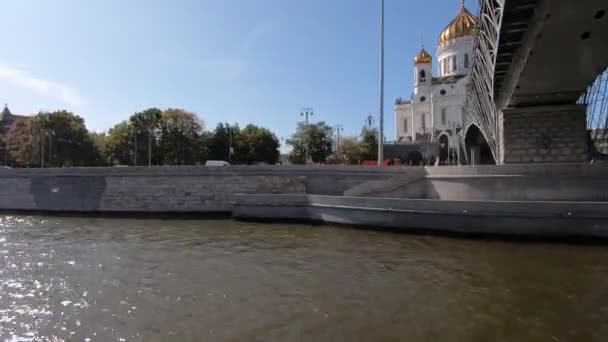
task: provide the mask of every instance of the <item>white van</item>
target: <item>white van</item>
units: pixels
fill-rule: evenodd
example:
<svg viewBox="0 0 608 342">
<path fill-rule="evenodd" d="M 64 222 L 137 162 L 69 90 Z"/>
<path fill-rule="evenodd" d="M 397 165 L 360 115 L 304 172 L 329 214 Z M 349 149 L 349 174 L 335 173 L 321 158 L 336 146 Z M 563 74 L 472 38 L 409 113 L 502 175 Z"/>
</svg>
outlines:
<svg viewBox="0 0 608 342">
<path fill-rule="evenodd" d="M 217 167 L 230 166 L 230 163 L 226 162 L 227 161 L 215 160 L 208 160 L 207 162 L 206 160 L 205 166 L 213 167 Z"/>
</svg>

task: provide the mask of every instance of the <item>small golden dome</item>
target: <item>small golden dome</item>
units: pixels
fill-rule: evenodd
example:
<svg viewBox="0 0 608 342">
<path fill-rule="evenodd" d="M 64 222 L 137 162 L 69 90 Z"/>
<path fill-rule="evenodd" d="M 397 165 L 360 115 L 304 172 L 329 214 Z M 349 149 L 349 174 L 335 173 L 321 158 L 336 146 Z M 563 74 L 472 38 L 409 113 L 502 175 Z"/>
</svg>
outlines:
<svg viewBox="0 0 608 342">
<path fill-rule="evenodd" d="M 418 54 L 415 56 L 414 60 L 414 64 L 425 63 L 431 63 L 432 59 L 431 55 L 425 50 L 423 46 L 421 46 L 421 48 Z"/>
<path fill-rule="evenodd" d="M 461 6 L 459 11 L 457 15 L 446 27 L 439 35 L 439 45 L 443 44 L 448 41 L 460 37 L 474 35 L 475 29 L 478 24 L 478 20 L 477 17 L 469 12 L 464 5 L 464 0 L 461 0 Z"/>
</svg>

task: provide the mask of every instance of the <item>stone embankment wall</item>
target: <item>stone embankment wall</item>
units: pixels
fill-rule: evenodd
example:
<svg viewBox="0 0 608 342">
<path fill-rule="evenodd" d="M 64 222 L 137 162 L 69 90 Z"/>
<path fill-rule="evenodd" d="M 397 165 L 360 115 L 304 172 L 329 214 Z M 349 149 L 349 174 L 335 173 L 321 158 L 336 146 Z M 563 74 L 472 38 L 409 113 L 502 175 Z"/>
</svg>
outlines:
<svg viewBox="0 0 608 342">
<path fill-rule="evenodd" d="M 133 212 L 148 213 L 231 212 L 233 194 L 298 194 L 367 197 L 456 200 L 549 201 L 583 201 L 608 202 L 608 164 L 573 164 L 516 164 L 497 166 L 427 167 L 301 166 L 235 166 L 220 168 L 209 168 L 200 166 L 164 167 L 21 169 L 0 169 L 0 210 L 96 212 Z"/>
<path fill-rule="evenodd" d="M 460 166 L 416 168 L 384 180 L 374 180 L 365 182 L 345 191 L 344 195 L 362 197 L 423 199 L 457 200 L 522 201 L 575 201 L 608 202 L 608 164 L 564 163 L 556 164 L 509 164 L 498 166 L 481 165 L 473 167 Z"/>
<path fill-rule="evenodd" d="M 365 181 L 392 177 L 400 171 L 396 168 L 387 168 L 334 166 L 236 166 L 217 168 L 198 166 L 178 167 L 135 167 L 28 169 L 0 169 L 0 209 L 9 210 L 96 212 L 229 212 L 231 208 L 230 199 L 234 193 L 276 193 L 340 195 L 347 189 Z"/>
</svg>

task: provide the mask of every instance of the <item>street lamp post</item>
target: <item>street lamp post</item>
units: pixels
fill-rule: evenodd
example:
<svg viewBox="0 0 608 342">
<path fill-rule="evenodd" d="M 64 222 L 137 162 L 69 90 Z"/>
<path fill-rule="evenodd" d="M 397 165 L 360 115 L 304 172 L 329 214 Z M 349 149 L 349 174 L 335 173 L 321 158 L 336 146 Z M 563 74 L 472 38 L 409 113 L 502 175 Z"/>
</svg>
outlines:
<svg viewBox="0 0 608 342">
<path fill-rule="evenodd" d="M 456 134 L 456 129 L 460 128 L 460 124 L 456 121 L 450 121 L 449 123 L 449 127 L 451 131 L 452 148 L 456 148 L 456 165 L 460 165 L 460 139 L 457 133 Z"/>
<path fill-rule="evenodd" d="M 48 141 L 49 147 L 48 165 L 50 167 L 52 167 L 52 135 L 54 135 L 54 131 L 50 131 L 52 132 L 47 132 L 49 143 Z"/>
<path fill-rule="evenodd" d="M 384 0 L 381 0 L 381 18 L 380 41 L 380 89 L 379 122 L 378 145 L 378 166 L 382 165 L 383 161 L 383 143 L 384 138 L 383 136 L 384 120 L 383 116 L 384 112 L 384 50 Z"/>
<path fill-rule="evenodd" d="M 337 136 L 336 145 L 336 156 L 338 156 L 340 151 L 340 132 L 343 131 L 343 126 L 341 125 L 335 125 L 334 128 L 336 132 Z"/>
<path fill-rule="evenodd" d="M 152 112 L 147 111 L 147 115 L 145 123 L 147 132 L 148 134 L 148 167 L 151 167 L 152 163 L 152 136 L 153 134 L 158 132 L 158 126 L 157 128 L 155 123 L 156 123 L 154 115 Z"/>
<path fill-rule="evenodd" d="M 231 163 L 231 157 L 233 152 L 232 141 L 233 137 L 232 136 L 232 127 L 230 126 L 228 126 L 229 136 L 228 157 L 228 162 Z"/>
<path fill-rule="evenodd" d="M 41 168 L 44 168 L 44 144 L 45 138 L 42 132 L 44 131 L 40 131 L 41 139 L 40 137 L 41 149 L 40 155 L 41 161 Z"/>
<path fill-rule="evenodd" d="M 301 111 L 300 115 L 305 117 L 305 126 L 306 130 L 308 130 L 309 124 L 309 116 L 310 116 L 314 115 L 313 108 L 307 107 L 309 108 L 302 108 Z M 309 155 L 308 147 L 308 143 L 307 139 L 304 140 L 306 141 L 303 141 L 305 149 L 305 163 L 308 163 Z M 304 137 L 305 139 L 306 137 L 306 131 Z"/>
<path fill-rule="evenodd" d="M 151 164 L 152 146 L 152 139 L 151 141 L 152 136 L 152 132 L 151 129 L 148 135 L 148 165 L 150 168 Z"/>
<path fill-rule="evenodd" d="M 423 134 L 423 139 L 425 146 L 425 151 L 424 155 L 425 161 L 425 165 L 428 165 L 429 163 L 429 139 L 427 135 L 427 129 L 424 125 L 422 128 Z"/>
<path fill-rule="evenodd" d="M 134 128 L 134 157 L 133 155 L 134 162 L 134 166 L 137 166 L 137 157 L 138 151 L 137 146 L 138 140 L 137 138 L 139 131 L 138 129 Z"/>
<path fill-rule="evenodd" d="M 371 128 L 373 121 L 373 117 L 372 115 L 368 115 L 366 118 L 365 122 L 368 129 L 369 130 L 371 130 Z"/>
</svg>

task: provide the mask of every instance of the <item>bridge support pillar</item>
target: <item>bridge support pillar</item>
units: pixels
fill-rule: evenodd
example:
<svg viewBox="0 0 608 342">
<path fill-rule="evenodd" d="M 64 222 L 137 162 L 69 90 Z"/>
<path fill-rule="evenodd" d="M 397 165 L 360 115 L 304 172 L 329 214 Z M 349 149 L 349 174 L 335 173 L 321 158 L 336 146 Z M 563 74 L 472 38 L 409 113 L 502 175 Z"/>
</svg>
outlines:
<svg viewBox="0 0 608 342">
<path fill-rule="evenodd" d="M 502 158 L 504 163 L 582 162 L 586 160 L 586 109 L 584 105 L 547 105 L 525 107 L 507 108 L 502 110 L 502 122 L 503 132 L 502 136 L 503 148 Z"/>
</svg>

